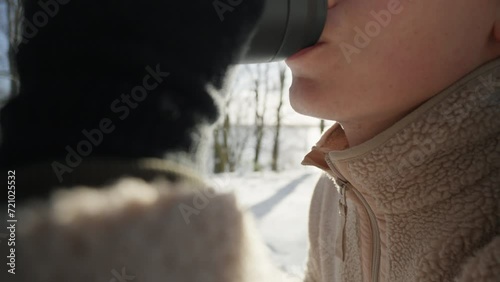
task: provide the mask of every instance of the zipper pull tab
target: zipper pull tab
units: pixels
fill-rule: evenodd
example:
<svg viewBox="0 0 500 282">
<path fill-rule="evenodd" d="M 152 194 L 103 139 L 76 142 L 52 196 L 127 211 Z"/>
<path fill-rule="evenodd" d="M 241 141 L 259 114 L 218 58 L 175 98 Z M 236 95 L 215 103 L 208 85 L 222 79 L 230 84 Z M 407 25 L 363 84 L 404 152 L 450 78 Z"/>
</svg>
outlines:
<svg viewBox="0 0 500 282">
<path fill-rule="evenodd" d="M 340 227 L 337 231 L 336 248 L 336 256 L 344 262 L 345 256 L 345 229 L 347 212 L 346 193 L 348 183 L 338 179 L 337 181 L 339 184 L 339 191 L 340 195 L 338 208 L 340 219 L 339 217 L 340 223 Z"/>
</svg>

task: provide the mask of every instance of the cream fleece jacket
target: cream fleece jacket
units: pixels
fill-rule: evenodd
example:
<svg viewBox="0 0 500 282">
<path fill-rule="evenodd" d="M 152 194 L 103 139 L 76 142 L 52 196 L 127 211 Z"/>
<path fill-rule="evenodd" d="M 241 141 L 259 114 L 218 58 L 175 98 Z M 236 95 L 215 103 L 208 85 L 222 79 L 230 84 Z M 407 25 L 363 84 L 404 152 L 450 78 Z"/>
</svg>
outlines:
<svg viewBox="0 0 500 282">
<path fill-rule="evenodd" d="M 500 58 L 478 68 L 423 104 L 393 126 L 361 145 L 350 148 L 342 128 L 338 124 L 329 129 L 304 160 L 304 164 L 317 166 L 325 171 L 328 177 L 322 178 L 316 187 L 310 209 L 310 252 L 305 282 L 356 281 L 399 281 L 403 282 L 420 281 L 499 282 L 500 276 Z"/>
</svg>

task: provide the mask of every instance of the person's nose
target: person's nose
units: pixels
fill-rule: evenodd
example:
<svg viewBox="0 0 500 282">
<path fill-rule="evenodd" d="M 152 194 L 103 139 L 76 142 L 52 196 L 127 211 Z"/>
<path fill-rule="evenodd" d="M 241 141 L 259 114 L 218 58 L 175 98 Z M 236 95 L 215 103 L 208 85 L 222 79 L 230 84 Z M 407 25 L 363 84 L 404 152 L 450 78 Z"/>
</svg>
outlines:
<svg viewBox="0 0 500 282">
<path fill-rule="evenodd" d="M 335 0 L 328 0 L 328 8 L 334 7 L 332 6 L 335 4 Z"/>
</svg>

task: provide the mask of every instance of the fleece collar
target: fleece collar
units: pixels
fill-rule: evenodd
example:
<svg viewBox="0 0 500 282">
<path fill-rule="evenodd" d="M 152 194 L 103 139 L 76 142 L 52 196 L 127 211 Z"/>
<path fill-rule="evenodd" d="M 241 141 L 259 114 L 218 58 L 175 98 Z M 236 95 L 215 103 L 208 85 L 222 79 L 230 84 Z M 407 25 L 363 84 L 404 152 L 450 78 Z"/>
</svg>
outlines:
<svg viewBox="0 0 500 282">
<path fill-rule="evenodd" d="M 407 188 L 416 192 L 415 197 L 425 193 L 433 194 L 432 187 L 455 187 L 456 192 L 465 185 L 473 183 L 489 172 L 499 163 L 500 146 L 500 59 L 496 59 L 481 66 L 465 76 L 446 89 L 439 93 L 389 128 L 366 142 L 350 148 L 344 132 L 340 125 L 336 124 L 328 130 L 306 156 L 302 164 L 316 166 L 337 178 L 344 178 L 362 192 L 374 197 L 378 204 L 389 209 L 396 208 L 409 209 L 424 204 L 422 200 L 409 203 L 407 197 L 397 198 L 397 192 Z M 476 159 L 474 154 L 475 150 L 490 151 L 491 160 Z M 403 193 L 409 197 L 414 193 Z M 435 175 L 438 170 L 442 175 Z"/>
</svg>

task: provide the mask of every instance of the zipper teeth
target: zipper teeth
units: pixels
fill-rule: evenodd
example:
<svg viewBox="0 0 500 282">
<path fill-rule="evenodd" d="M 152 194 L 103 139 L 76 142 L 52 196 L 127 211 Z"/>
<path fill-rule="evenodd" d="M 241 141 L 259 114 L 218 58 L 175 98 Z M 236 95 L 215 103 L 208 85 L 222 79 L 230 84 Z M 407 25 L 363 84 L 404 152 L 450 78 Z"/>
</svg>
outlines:
<svg viewBox="0 0 500 282">
<path fill-rule="evenodd" d="M 379 228 L 373 211 L 359 191 L 358 191 L 351 185 L 352 190 L 353 190 L 357 197 L 361 200 L 367 211 L 369 216 L 372 228 L 373 238 L 374 242 L 372 250 L 372 281 L 377 282 L 378 278 L 380 263 L 380 239 Z"/>
<path fill-rule="evenodd" d="M 332 171 L 334 175 L 335 176 L 339 179 L 342 184 L 342 185 L 346 185 L 348 182 L 337 169 L 328 157 L 325 158 L 325 159 L 329 167 Z"/>
<path fill-rule="evenodd" d="M 345 190 L 349 187 L 353 190 L 356 195 L 361 201 L 365 208 L 369 216 L 370 222 L 372 229 L 373 240 L 372 257 L 372 282 L 378 282 L 379 278 L 380 259 L 380 252 L 381 254 L 380 245 L 380 239 L 379 228 L 373 211 L 368 204 L 366 200 L 357 189 L 353 188 L 355 187 L 345 179 L 328 157 L 326 157 L 325 160 L 335 176 L 340 180 L 342 186 Z M 348 191 L 343 191 L 345 193 Z"/>
</svg>

